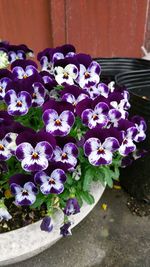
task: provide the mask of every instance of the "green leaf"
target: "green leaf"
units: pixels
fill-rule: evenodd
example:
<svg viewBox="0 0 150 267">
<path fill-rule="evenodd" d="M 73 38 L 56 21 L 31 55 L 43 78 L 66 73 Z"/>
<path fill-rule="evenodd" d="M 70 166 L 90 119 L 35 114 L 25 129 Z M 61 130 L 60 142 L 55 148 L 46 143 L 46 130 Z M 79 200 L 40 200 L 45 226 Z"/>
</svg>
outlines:
<svg viewBox="0 0 150 267">
<path fill-rule="evenodd" d="M 89 192 L 85 191 L 81 191 L 80 194 L 84 201 L 88 203 L 90 205 L 91 205 L 95 202 L 94 198 Z"/>
<path fill-rule="evenodd" d="M 79 194 L 81 193 L 77 191 L 76 193 L 76 197 L 80 207 L 83 205 L 83 201 L 81 195 Z"/>
<path fill-rule="evenodd" d="M 95 169 L 93 168 L 88 168 L 85 173 L 84 175 L 83 182 L 83 189 L 84 191 L 88 191 L 90 187 L 90 185 L 95 175 Z"/>
<path fill-rule="evenodd" d="M 72 176 L 69 172 L 67 175 L 67 179 L 66 183 L 70 185 L 72 185 L 73 181 Z"/>
<path fill-rule="evenodd" d="M 44 197 L 42 193 L 39 193 L 36 198 L 36 201 L 30 206 L 32 210 L 32 207 L 34 209 L 42 207 L 41 206 L 45 201 L 45 195 Z"/>
<path fill-rule="evenodd" d="M 110 170 L 108 166 L 104 166 L 106 167 L 102 167 L 104 168 L 102 169 L 104 174 L 105 178 L 104 178 L 109 187 L 113 188 L 111 187 L 113 187 L 113 183 L 112 176 L 110 175 L 112 175 Z"/>
</svg>

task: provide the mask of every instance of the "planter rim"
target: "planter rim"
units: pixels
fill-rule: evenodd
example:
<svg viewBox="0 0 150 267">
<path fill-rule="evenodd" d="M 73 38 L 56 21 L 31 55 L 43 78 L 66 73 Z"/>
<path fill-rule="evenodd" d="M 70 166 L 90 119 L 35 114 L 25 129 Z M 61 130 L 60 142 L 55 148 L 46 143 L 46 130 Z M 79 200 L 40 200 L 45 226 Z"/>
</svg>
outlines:
<svg viewBox="0 0 150 267">
<path fill-rule="evenodd" d="M 4 266 L 25 260 L 34 256 L 51 246 L 55 243 L 61 238 L 60 234 L 60 230 L 54 226 L 54 230 L 50 233 L 45 232 L 40 230 L 41 219 L 40 221 L 24 227 L 6 233 L 0 234 L 0 249 L 1 253 L 0 262 L 0 266 Z M 74 228 L 78 224 L 90 213 L 97 203 L 102 195 L 105 188 L 100 182 L 93 182 L 91 186 L 91 190 L 90 191 L 93 196 L 95 200 L 94 204 L 90 205 L 84 202 L 83 206 L 81 208 L 81 212 L 76 214 L 69 217 L 72 222 L 71 228 Z"/>
<path fill-rule="evenodd" d="M 137 70 L 139 71 L 134 71 L 130 72 L 120 73 L 115 76 L 115 80 L 118 85 L 122 86 L 126 86 L 127 88 L 127 90 L 129 90 L 131 94 L 137 98 L 137 100 L 139 100 L 146 104 L 148 104 L 150 101 L 150 100 L 148 97 L 147 99 L 141 98 L 143 97 L 134 91 L 134 90 L 142 88 L 150 87 L 150 70 Z"/>
</svg>

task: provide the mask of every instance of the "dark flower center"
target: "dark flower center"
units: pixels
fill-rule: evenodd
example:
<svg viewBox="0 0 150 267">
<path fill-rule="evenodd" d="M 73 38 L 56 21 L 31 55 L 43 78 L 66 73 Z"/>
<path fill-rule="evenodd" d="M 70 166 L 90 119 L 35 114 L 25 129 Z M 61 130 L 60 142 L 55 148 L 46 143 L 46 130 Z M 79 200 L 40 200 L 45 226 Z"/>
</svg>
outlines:
<svg viewBox="0 0 150 267">
<path fill-rule="evenodd" d="M 1 143 L 0 146 L 0 151 L 4 151 L 4 147 Z"/>
<path fill-rule="evenodd" d="M 35 93 L 33 93 L 32 96 L 33 99 L 36 99 L 37 97 Z"/>
<path fill-rule="evenodd" d="M 0 93 L 3 92 L 3 89 L 0 85 Z"/>
<path fill-rule="evenodd" d="M 89 78 L 90 78 L 90 73 L 89 72 L 85 72 L 84 75 L 86 79 Z"/>
<path fill-rule="evenodd" d="M 55 184 L 55 180 L 52 178 L 49 179 L 49 182 L 50 186 L 51 184 Z"/>
<path fill-rule="evenodd" d="M 61 155 L 62 160 L 68 159 L 68 157 L 66 153 L 62 153 L 62 157 Z"/>
<path fill-rule="evenodd" d="M 32 155 L 32 159 L 38 159 L 39 157 L 38 153 L 34 152 Z"/>
<path fill-rule="evenodd" d="M 22 196 L 28 196 L 29 195 L 28 192 L 29 191 L 23 190 L 22 192 Z"/>
<path fill-rule="evenodd" d="M 124 145 L 128 143 L 127 139 L 124 139 L 123 142 Z"/>
<path fill-rule="evenodd" d="M 105 152 L 103 148 L 101 146 L 98 150 L 98 154 L 105 154 Z"/>
<path fill-rule="evenodd" d="M 22 102 L 20 101 L 18 101 L 16 105 L 18 107 L 22 107 Z"/>
<path fill-rule="evenodd" d="M 64 72 L 63 77 L 64 79 L 68 79 L 69 75 L 67 72 Z"/>
<path fill-rule="evenodd" d="M 56 127 L 57 126 L 61 126 L 61 122 L 60 119 L 57 119 L 55 122 Z"/>
<path fill-rule="evenodd" d="M 92 120 L 97 120 L 98 119 L 98 115 L 97 114 L 93 114 L 92 118 L 94 119 Z"/>
</svg>

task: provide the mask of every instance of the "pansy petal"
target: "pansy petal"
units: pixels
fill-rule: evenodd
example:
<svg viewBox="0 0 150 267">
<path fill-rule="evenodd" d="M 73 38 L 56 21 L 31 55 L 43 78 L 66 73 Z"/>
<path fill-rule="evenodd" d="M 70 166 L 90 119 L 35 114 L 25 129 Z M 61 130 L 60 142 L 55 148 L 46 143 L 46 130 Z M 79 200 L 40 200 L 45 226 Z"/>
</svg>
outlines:
<svg viewBox="0 0 150 267">
<path fill-rule="evenodd" d="M 9 90 L 5 95 L 5 101 L 7 105 L 10 105 L 11 103 L 15 103 L 16 99 L 17 101 L 17 96 L 15 91 L 13 90 Z"/>
<path fill-rule="evenodd" d="M 73 143 L 67 143 L 64 147 L 63 152 L 68 153 L 66 154 L 71 154 L 75 157 L 79 156 L 78 155 L 78 150 L 77 146 Z"/>
<path fill-rule="evenodd" d="M 12 183 L 11 186 L 11 190 L 12 194 L 14 194 L 15 195 L 20 193 L 22 189 L 23 188 L 19 185 L 15 183 Z"/>
<path fill-rule="evenodd" d="M 16 156 L 19 161 L 21 161 L 26 158 L 31 158 L 31 156 L 33 152 L 34 151 L 32 146 L 30 146 L 32 145 L 26 142 L 25 142 L 23 143 L 22 143 L 17 147 L 16 152 Z"/>
<path fill-rule="evenodd" d="M 49 178 L 45 172 L 43 171 L 39 171 L 41 172 L 37 172 L 34 177 L 34 180 L 37 184 L 41 185 L 47 181 L 48 181 L 48 177 Z"/>
<path fill-rule="evenodd" d="M 92 73 L 93 74 L 97 73 L 95 74 L 99 75 L 100 75 L 100 73 L 101 69 L 99 64 L 95 61 L 92 61 L 89 67 L 88 66 L 88 71 Z"/>
<path fill-rule="evenodd" d="M 35 148 L 35 151 L 41 158 L 42 156 L 47 158 L 49 160 L 52 158 L 53 150 L 52 146 L 46 141 L 42 141 L 38 143 Z"/>
<path fill-rule="evenodd" d="M 13 68 L 12 72 L 15 78 L 22 79 L 23 79 L 25 73 L 22 67 L 18 66 L 17 66 Z"/>
<path fill-rule="evenodd" d="M 37 73 L 37 70 L 34 66 L 30 65 L 28 66 L 27 66 L 25 71 L 27 76 L 29 77 L 30 76 Z"/>
<path fill-rule="evenodd" d="M 90 138 L 85 142 L 84 147 L 84 152 L 86 156 L 89 156 L 93 151 L 97 151 L 97 150 L 101 144 L 100 140 L 97 138 Z"/>
<path fill-rule="evenodd" d="M 78 68 L 73 64 L 69 64 L 65 67 L 65 71 L 74 79 L 76 79 L 78 75 Z"/>
<path fill-rule="evenodd" d="M 119 147 L 120 146 L 118 140 L 116 138 L 112 137 L 107 137 L 109 138 L 106 138 L 104 143 L 103 144 L 104 149 L 105 149 L 112 152 L 116 151 Z"/>
<path fill-rule="evenodd" d="M 66 122 L 70 127 L 72 127 L 75 121 L 75 117 L 73 113 L 71 111 L 67 110 L 63 111 L 60 115 L 60 120 L 61 118 L 62 122 Z"/>
<path fill-rule="evenodd" d="M 28 182 L 24 184 L 24 189 L 25 189 L 30 192 L 34 194 L 37 194 L 38 192 L 38 190 L 36 186 L 31 182 Z"/>
<path fill-rule="evenodd" d="M 119 149 L 119 153 L 123 156 L 126 156 L 130 153 L 136 150 L 136 146 L 131 139 L 124 139 L 124 140 Z"/>
</svg>

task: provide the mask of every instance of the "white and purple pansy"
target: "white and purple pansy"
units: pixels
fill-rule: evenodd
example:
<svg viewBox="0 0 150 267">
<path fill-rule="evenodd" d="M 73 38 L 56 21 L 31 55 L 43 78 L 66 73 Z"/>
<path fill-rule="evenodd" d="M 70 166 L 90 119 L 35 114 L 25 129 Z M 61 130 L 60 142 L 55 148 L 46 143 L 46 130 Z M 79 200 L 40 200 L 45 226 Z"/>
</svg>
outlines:
<svg viewBox="0 0 150 267">
<path fill-rule="evenodd" d="M 1 79 L 0 80 L 0 100 L 4 99 L 5 95 L 5 90 L 8 84 L 11 80 L 11 79 L 6 77 Z"/>
<path fill-rule="evenodd" d="M 33 75 L 38 73 L 36 68 L 34 67 L 36 66 L 31 65 L 27 65 L 25 69 L 23 67 L 19 66 L 15 66 L 12 70 L 12 71 L 14 78 L 19 79 L 25 79 Z"/>
<path fill-rule="evenodd" d="M 24 115 L 28 113 L 28 111 L 32 104 L 32 100 L 30 94 L 28 92 L 24 91 L 19 92 L 18 95 L 13 89 L 6 91 L 5 97 L 4 99 L 8 107 L 7 108 L 8 114 L 13 116 Z"/>
<path fill-rule="evenodd" d="M 36 107 L 38 106 L 42 106 L 45 100 L 46 90 L 44 86 L 40 83 L 38 82 L 36 82 L 32 84 L 32 90 L 31 94 L 32 100 L 32 106 Z"/>
<path fill-rule="evenodd" d="M 15 183 L 12 183 L 11 186 L 11 191 L 12 193 L 15 197 L 15 204 L 18 206 L 28 206 L 33 204 L 36 200 L 36 195 L 38 192 L 38 190 L 36 186 L 31 182 L 26 182 L 23 187 Z"/>
<path fill-rule="evenodd" d="M 126 156 L 130 153 L 136 150 L 136 145 L 134 143 L 134 139 L 137 134 L 137 130 L 135 126 L 133 125 L 135 124 L 132 125 L 125 130 L 125 129 L 121 131 L 122 135 L 122 140 L 121 147 L 120 145 L 118 152 L 119 150 L 119 152 L 122 156 Z M 124 125 L 128 124 L 128 121 L 127 120 L 121 120 L 120 119 L 119 124 L 122 123 L 126 124 Z"/>
<path fill-rule="evenodd" d="M 16 139 L 18 134 L 10 132 L 11 133 L 7 133 L 2 139 L 0 137 L 0 159 L 1 161 L 5 161 L 9 159 L 15 151 L 16 147 Z"/>
<path fill-rule="evenodd" d="M 24 51 L 20 50 L 16 51 L 17 52 L 13 51 L 9 51 L 8 54 L 8 58 L 10 63 L 11 63 L 18 59 L 23 59 L 21 60 L 26 59 L 26 55 Z"/>
<path fill-rule="evenodd" d="M 101 143 L 100 139 L 93 137 L 92 137 L 87 140 L 86 141 L 84 145 L 84 152 L 86 156 L 87 156 L 90 163 L 91 164 L 95 166 L 106 165 L 108 165 L 112 163 L 113 153 L 114 152 L 120 147 L 119 143 L 117 139 L 113 137 L 107 137 L 103 143 Z"/>
<path fill-rule="evenodd" d="M 131 119 L 133 123 L 134 123 L 137 130 L 137 133 L 135 137 L 134 136 L 134 141 L 139 142 L 143 141 L 143 139 L 144 141 L 146 137 L 146 133 L 145 133 L 147 129 L 147 126 L 145 121 L 142 117 L 138 116 L 135 116 Z"/>
<path fill-rule="evenodd" d="M 120 111 L 116 109 L 110 109 L 108 113 L 108 121 L 107 128 L 114 127 L 118 127 L 118 123 L 119 121 L 122 117 L 122 115 Z"/>
<path fill-rule="evenodd" d="M 43 120 L 46 127 L 46 131 L 50 133 L 55 136 L 64 136 L 68 135 L 75 121 L 75 117 L 72 111 L 68 110 L 64 110 L 62 113 L 58 114 L 58 113 L 56 110 L 52 109 L 47 109 L 43 114 Z"/>
<path fill-rule="evenodd" d="M 34 178 L 36 183 L 40 185 L 40 190 L 44 195 L 53 194 L 61 194 L 64 190 L 64 184 L 66 180 L 66 176 L 64 170 L 60 169 L 56 169 L 49 173 L 47 175 L 47 173 L 43 171 L 39 172 L 36 173 Z"/>
<path fill-rule="evenodd" d="M 30 143 L 26 142 L 24 142 L 18 145 L 16 151 L 16 156 L 17 158 L 21 163 L 22 168 L 26 171 L 31 172 L 39 171 L 44 170 L 48 167 L 48 161 L 52 158 L 53 150 L 52 146 L 46 141 L 42 141 L 38 143 L 37 143 L 35 147 L 33 147 Z"/>
<path fill-rule="evenodd" d="M 72 167 L 75 167 L 77 163 L 78 151 L 78 150 L 77 146 L 73 143 L 69 142 L 70 143 L 65 144 L 62 150 L 59 146 L 58 147 L 57 145 L 53 151 L 53 161 L 58 162 L 60 162 L 68 164 Z"/>
<path fill-rule="evenodd" d="M 70 93 L 67 93 L 62 96 L 62 100 L 72 104 L 75 108 L 77 104 L 81 101 L 87 98 L 89 98 L 89 96 L 87 94 L 83 93 L 81 93 L 76 99 L 74 95 Z"/>
<path fill-rule="evenodd" d="M 103 83 L 100 83 L 95 85 L 85 88 L 87 87 L 84 87 L 84 91 L 88 93 L 90 95 L 91 99 L 95 99 L 96 97 L 100 96 L 100 95 L 105 97 L 106 98 L 108 97 L 109 91 L 108 87 L 107 85 Z"/>
<path fill-rule="evenodd" d="M 80 64 L 80 68 L 79 73 L 77 80 L 81 88 L 86 88 L 94 85 L 99 83 L 100 79 L 100 74 L 101 70 L 100 66 L 96 61 L 92 61 L 92 58 L 88 55 L 82 54 L 78 54 L 76 57 Z"/>
<path fill-rule="evenodd" d="M 9 182 L 10 188 L 12 193 L 15 197 L 15 204 L 18 206 L 27 206 L 31 205 L 35 202 L 36 198 L 36 194 L 38 193 L 38 190 L 34 183 L 34 178 L 32 175 L 22 174 L 16 174 L 12 176 L 11 175 Z"/>
<path fill-rule="evenodd" d="M 121 99 L 119 103 L 116 101 L 111 101 L 110 104 L 112 107 L 113 108 L 119 111 L 120 111 L 120 112 L 122 115 L 122 119 L 126 119 L 128 116 L 128 112 L 126 110 L 126 100 L 122 99 Z"/>
<path fill-rule="evenodd" d="M 72 215 L 76 214 L 80 212 L 80 207 L 78 202 L 76 198 L 72 198 L 68 199 L 65 207 L 64 210 L 65 215 L 69 216 Z"/>
<path fill-rule="evenodd" d="M 103 127 L 107 125 L 108 120 L 107 116 L 109 108 L 107 104 L 103 102 L 99 102 L 95 107 L 93 111 L 93 109 L 86 109 L 82 112 L 81 117 L 83 123 L 91 129 L 96 127 L 97 126 Z"/>
<path fill-rule="evenodd" d="M 72 85 L 74 84 L 76 79 L 78 76 L 78 69 L 76 65 L 69 63 L 71 64 L 69 64 L 64 67 L 60 66 L 56 66 L 54 69 L 55 80 L 56 80 L 59 85 L 63 85 L 68 84 Z"/>
</svg>

